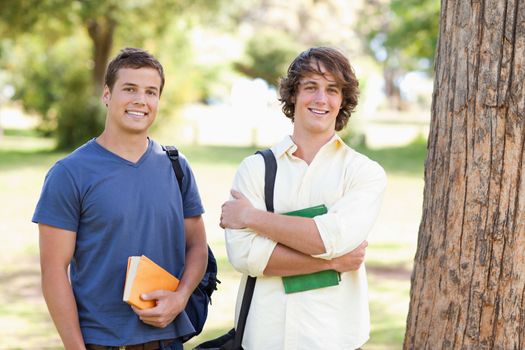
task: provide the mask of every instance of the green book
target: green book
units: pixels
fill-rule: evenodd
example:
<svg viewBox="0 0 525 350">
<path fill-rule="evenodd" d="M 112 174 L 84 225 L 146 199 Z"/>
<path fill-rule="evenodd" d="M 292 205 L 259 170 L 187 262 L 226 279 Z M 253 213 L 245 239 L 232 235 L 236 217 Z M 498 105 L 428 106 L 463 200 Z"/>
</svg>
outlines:
<svg viewBox="0 0 525 350">
<path fill-rule="evenodd" d="M 338 285 L 340 281 L 340 273 L 334 270 L 327 270 L 309 274 L 287 276 L 282 278 L 286 294 L 304 291 Z M 310 218 L 327 213 L 327 209 L 325 205 L 319 205 L 312 207 L 306 208 L 299 210 L 286 213 L 283 213 L 283 215 L 306 217 Z"/>
</svg>

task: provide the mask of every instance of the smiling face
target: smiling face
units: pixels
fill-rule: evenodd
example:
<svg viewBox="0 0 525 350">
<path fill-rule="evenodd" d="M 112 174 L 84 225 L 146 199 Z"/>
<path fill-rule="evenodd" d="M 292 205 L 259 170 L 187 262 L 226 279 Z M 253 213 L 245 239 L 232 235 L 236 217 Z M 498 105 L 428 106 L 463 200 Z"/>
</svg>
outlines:
<svg viewBox="0 0 525 350">
<path fill-rule="evenodd" d="M 111 90 L 108 86 L 104 86 L 103 99 L 108 108 L 106 124 L 106 129 L 118 134 L 147 134 L 148 129 L 156 118 L 159 103 L 161 83 L 161 78 L 157 70 L 150 68 L 122 68 L 118 70 L 117 78 Z"/>
<path fill-rule="evenodd" d="M 326 139 L 331 138 L 335 132 L 336 119 L 342 104 L 342 88 L 336 81 L 331 73 L 327 72 L 324 66 L 320 64 L 322 74 L 308 74 L 301 78 L 297 90 L 294 100 L 294 135 L 298 135 L 312 137 L 320 137 Z"/>
</svg>

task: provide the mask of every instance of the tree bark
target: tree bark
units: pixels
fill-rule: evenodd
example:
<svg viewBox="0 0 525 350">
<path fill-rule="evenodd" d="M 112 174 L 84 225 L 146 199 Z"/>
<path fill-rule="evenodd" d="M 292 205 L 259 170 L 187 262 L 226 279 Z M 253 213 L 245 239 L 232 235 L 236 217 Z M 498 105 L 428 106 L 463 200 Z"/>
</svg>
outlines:
<svg viewBox="0 0 525 350">
<path fill-rule="evenodd" d="M 525 136 L 525 0 L 442 0 L 439 42 L 436 55 L 436 73 L 432 109 L 432 119 L 428 145 L 428 156 L 425 168 L 425 183 L 423 211 L 412 278 L 410 307 L 403 349 L 525 349 L 525 177 L 524 148 Z"/>
</svg>

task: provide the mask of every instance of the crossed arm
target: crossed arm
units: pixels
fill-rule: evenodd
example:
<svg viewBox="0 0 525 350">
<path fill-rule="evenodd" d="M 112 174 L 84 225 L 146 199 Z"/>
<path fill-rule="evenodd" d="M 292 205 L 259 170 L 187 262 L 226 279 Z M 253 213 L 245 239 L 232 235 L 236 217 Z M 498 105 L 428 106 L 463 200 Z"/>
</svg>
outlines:
<svg viewBox="0 0 525 350">
<path fill-rule="evenodd" d="M 220 224 L 222 228 L 231 229 L 248 229 L 277 243 L 263 272 L 267 276 L 284 276 L 311 273 L 331 269 L 341 272 L 353 271 L 358 269 L 364 260 L 365 250 L 368 244 L 365 240 L 355 249 L 334 259 L 328 260 L 313 257 L 311 256 L 325 253 L 325 248 L 316 224 L 313 219 L 309 218 L 280 215 L 255 208 L 246 197 L 239 192 L 232 190 L 233 199 L 223 204 Z M 235 230 L 228 233 L 235 234 Z"/>
</svg>

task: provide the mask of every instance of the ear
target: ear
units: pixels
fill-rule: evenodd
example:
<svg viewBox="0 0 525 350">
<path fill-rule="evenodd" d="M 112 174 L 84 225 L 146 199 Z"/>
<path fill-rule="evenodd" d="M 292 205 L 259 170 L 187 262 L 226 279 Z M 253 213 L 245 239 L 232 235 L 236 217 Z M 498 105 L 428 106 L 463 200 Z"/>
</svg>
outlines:
<svg viewBox="0 0 525 350">
<path fill-rule="evenodd" d="M 111 92 L 108 86 L 106 85 L 105 84 L 102 96 L 102 100 L 106 107 L 108 107 L 108 104 L 111 98 Z"/>
</svg>

